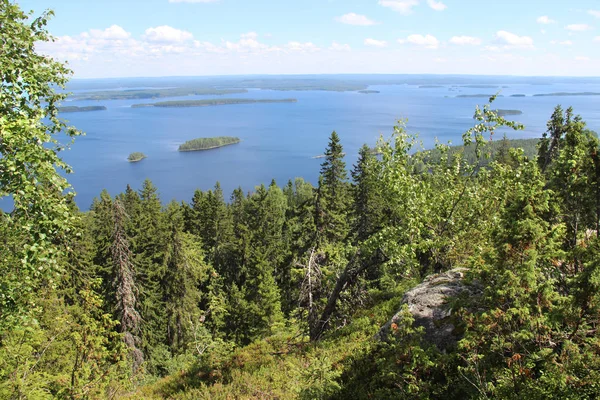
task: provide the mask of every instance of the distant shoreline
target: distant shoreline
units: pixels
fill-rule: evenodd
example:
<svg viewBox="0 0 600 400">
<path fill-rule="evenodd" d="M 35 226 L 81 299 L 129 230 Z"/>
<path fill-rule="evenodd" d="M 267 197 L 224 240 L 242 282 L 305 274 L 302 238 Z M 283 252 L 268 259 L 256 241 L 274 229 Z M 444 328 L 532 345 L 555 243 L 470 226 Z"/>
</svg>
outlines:
<svg viewBox="0 0 600 400">
<path fill-rule="evenodd" d="M 247 104 L 281 103 L 296 103 L 297 99 L 289 98 L 291 99 L 219 99 L 197 100 L 169 101 L 153 103 L 134 104 L 130 108 L 150 108 L 154 107 L 161 108 L 181 108 L 198 107 L 219 106 L 224 105 Z"/>
</svg>

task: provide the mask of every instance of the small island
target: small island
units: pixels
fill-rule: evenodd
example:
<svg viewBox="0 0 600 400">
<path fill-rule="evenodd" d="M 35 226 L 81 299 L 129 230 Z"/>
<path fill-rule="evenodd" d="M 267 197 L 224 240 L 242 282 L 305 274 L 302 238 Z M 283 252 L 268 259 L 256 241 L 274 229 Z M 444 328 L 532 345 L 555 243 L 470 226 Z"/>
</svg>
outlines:
<svg viewBox="0 0 600 400">
<path fill-rule="evenodd" d="M 376 94 L 380 93 L 380 91 L 374 90 L 362 90 L 358 91 L 358 93 L 365 94 Z"/>
<path fill-rule="evenodd" d="M 526 97 L 526 95 L 524 94 L 514 94 L 510 95 L 510 97 Z"/>
<path fill-rule="evenodd" d="M 225 105 L 242 104 L 265 103 L 293 103 L 297 102 L 297 99 L 243 99 L 230 98 L 226 99 L 216 99 L 194 100 L 169 101 L 153 103 L 139 104 L 135 104 L 130 107 L 134 108 L 155 107 L 164 107 L 168 108 L 177 107 L 197 107 L 216 106 Z"/>
<path fill-rule="evenodd" d="M 130 162 L 138 162 L 142 160 L 147 157 L 144 153 L 138 152 L 134 152 L 130 154 L 127 159 Z"/>
<path fill-rule="evenodd" d="M 103 111 L 108 109 L 104 106 L 86 106 L 82 107 L 74 106 L 65 106 L 63 107 L 58 107 L 58 111 L 61 113 L 83 112 L 98 111 Z"/>
<path fill-rule="evenodd" d="M 179 151 L 185 152 L 190 151 L 200 151 L 214 149 L 225 146 L 239 143 L 241 141 L 238 137 L 233 137 L 221 136 L 223 137 L 203 138 L 199 138 L 188 141 L 179 146 Z"/>
<path fill-rule="evenodd" d="M 421 85 L 417 88 L 425 89 L 434 88 L 442 88 L 445 86 L 441 85 Z"/>
</svg>

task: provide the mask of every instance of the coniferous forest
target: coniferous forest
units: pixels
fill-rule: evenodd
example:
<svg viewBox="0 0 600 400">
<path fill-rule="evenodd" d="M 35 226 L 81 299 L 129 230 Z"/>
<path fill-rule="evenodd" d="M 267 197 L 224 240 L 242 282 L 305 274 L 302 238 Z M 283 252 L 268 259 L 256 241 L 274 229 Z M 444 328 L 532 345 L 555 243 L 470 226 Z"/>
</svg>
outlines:
<svg viewBox="0 0 600 400">
<path fill-rule="evenodd" d="M 549 120 L 532 157 L 501 138 L 497 132 L 524 128 L 496 113 L 491 103 L 475 110 L 474 126 L 462 136 L 470 155 L 439 145 L 433 158 L 400 123 L 377 146 L 377 155 L 365 144 L 355 165 L 346 165 L 339 136 L 333 131 L 325 150 L 316 187 L 301 178 L 262 185 L 247 194 L 240 189 L 224 194 L 217 182 L 212 190 L 194 192 L 191 202 L 162 203 L 158 189 L 148 179 L 138 191 L 128 186 L 116 197 L 102 191 L 85 213 L 76 207 L 68 182 L 69 167 L 60 158 L 65 136 L 75 139 L 80 133 L 57 116 L 64 95 L 55 90 L 65 85 L 71 73 L 65 65 L 35 53 L 34 43 L 51 39 L 44 28 L 51 12 L 31 20 L 9 0 L 0 0 L 0 197 L 10 197 L 13 207 L 0 213 L 0 399 L 172 398 L 177 399 L 592 399 L 600 397 L 600 237 L 600 162 L 598 138 L 572 108 L 549 110 Z M 413 302 L 432 294 L 409 295 L 433 278 L 438 288 L 458 288 L 434 309 L 435 322 L 423 317 Z"/>
</svg>

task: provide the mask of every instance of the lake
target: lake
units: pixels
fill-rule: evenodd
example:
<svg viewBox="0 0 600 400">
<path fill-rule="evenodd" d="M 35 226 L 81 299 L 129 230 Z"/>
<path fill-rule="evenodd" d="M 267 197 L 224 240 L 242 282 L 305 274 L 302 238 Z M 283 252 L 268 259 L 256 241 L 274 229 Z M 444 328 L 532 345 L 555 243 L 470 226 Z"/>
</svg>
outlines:
<svg viewBox="0 0 600 400">
<path fill-rule="evenodd" d="M 494 108 L 522 110 L 524 114 L 508 118 L 525 124 L 525 131 L 507 133 L 510 138 L 525 138 L 540 137 L 555 105 L 573 106 L 576 113 L 582 115 L 589 128 L 600 133 L 600 96 L 530 97 L 534 94 L 557 92 L 600 92 L 600 82 L 524 83 L 522 79 L 503 78 L 497 81 L 506 87 L 499 89 L 457 87 L 448 79 L 442 87 L 421 88 L 417 85 L 370 85 L 369 89 L 381 92 L 376 94 L 363 94 L 356 92 L 250 90 L 248 93 L 224 96 L 229 98 L 275 99 L 296 98 L 297 103 L 245 104 L 189 108 L 130 108 L 132 104 L 177 100 L 208 99 L 218 96 L 192 96 L 146 100 L 67 101 L 63 104 L 80 106 L 101 105 L 108 107 L 106 111 L 71 113 L 61 115 L 87 135 L 77 138 L 70 150 L 61 154 L 75 171 L 68 179 L 77 193 L 76 202 L 85 211 L 104 188 L 114 195 L 125 190 L 127 183 L 137 190 L 147 177 L 158 187 L 163 203 L 172 200 L 190 200 L 195 189 L 209 190 L 219 180 L 227 198 L 238 185 L 247 191 L 262 183 L 268 185 L 273 178 L 281 185 L 296 177 L 302 177 L 313 183 L 317 182 L 321 160 L 312 158 L 323 153 L 332 130 L 337 130 L 347 155 L 346 162 L 350 170 L 362 143 L 374 145 L 380 136 L 389 137 L 397 120 L 408 118 L 407 128 L 410 133 L 418 133 L 426 149 L 434 146 L 435 141 L 461 143 L 461 134 L 474 124 L 473 115 L 475 106 L 486 102 L 485 98 L 456 98 L 457 95 L 501 92 L 502 96 L 495 101 Z M 177 152 L 181 143 L 195 137 L 236 136 L 242 139 L 240 144 L 203 152 Z M 74 82 L 75 91 L 117 89 L 116 82 L 97 80 L 79 80 Z M 144 153 L 149 157 L 137 163 L 129 163 L 126 156 L 135 151 Z M 141 88 L 161 86 L 151 79 L 137 79 L 134 86 Z M 524 94 L 528 97 L 508 97 L 512 94 Z"/>
</svg>

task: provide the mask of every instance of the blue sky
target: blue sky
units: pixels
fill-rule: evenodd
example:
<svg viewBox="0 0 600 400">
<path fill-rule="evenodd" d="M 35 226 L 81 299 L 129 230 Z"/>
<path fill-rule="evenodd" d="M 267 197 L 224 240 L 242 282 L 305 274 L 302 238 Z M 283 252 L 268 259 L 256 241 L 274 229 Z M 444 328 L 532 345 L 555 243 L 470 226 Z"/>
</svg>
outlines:
<svg viewBox="0 0 600 400">
<path fill-rule="evenodd" d="M 20 0 L 21 7 L 37 14 L 46 9 L 53 9 L 56 15 L 48 26 L 57 42 L 37 46 L 40 51 L 68 62 L 78 78 L 192 75 L 340 73 L 409 73 L 598 76 L 600 72 L 600 1 L 510 0 L 501 1 L 449 0 L 210 0 Z"/>
</svg>

